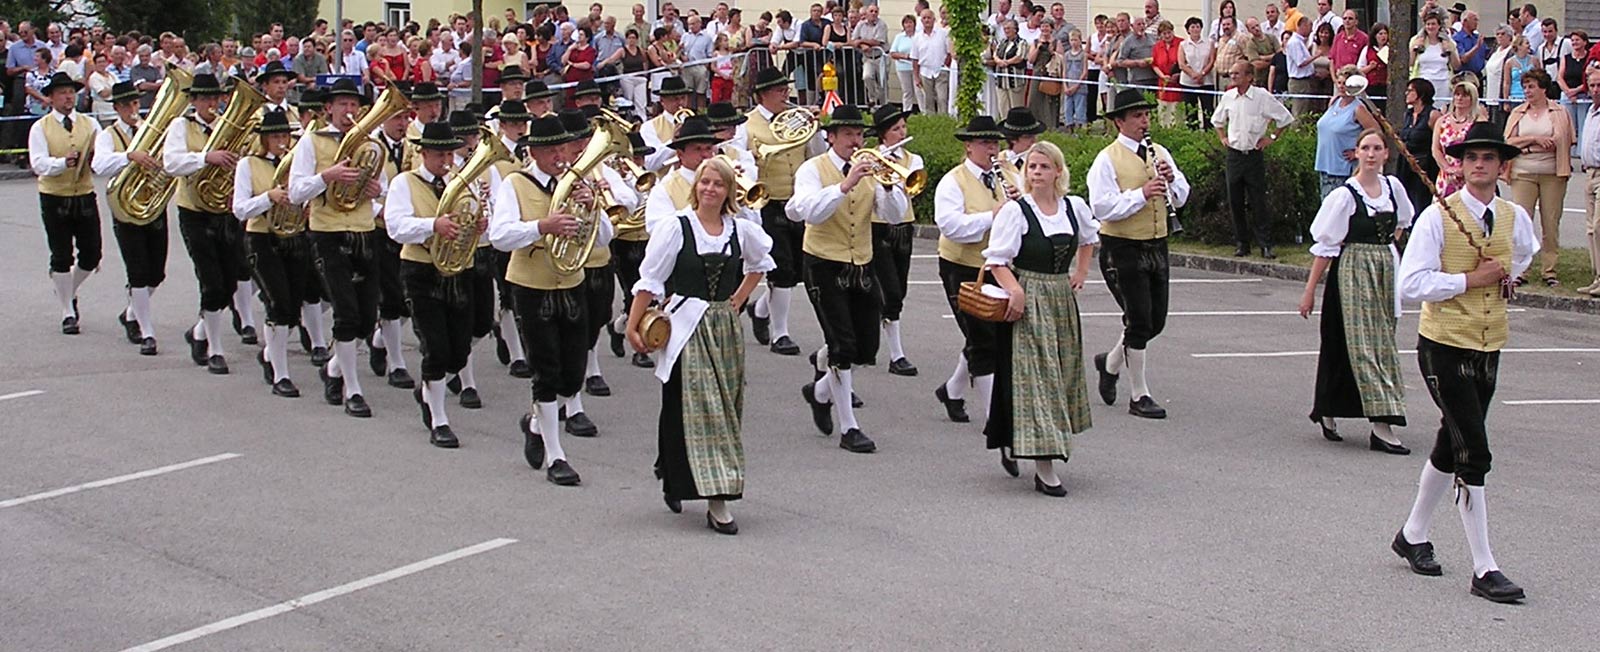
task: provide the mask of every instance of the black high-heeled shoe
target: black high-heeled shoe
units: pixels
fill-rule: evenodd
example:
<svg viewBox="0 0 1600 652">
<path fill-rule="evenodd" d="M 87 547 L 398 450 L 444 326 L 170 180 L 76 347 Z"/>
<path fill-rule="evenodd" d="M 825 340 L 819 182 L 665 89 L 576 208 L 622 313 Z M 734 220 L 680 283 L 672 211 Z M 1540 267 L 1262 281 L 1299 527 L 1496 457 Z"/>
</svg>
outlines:
<svg viewBox="0 0 1600 652">
<path fill-rule="evenodd" d="M 1036 474 L 1035 479 L 1035 490 L 1040 493 L 1052 497 L 1064 497 L 1068 494 L 1063 484 L 1049 485 L 1044 483 L 1040 477 Z"/>
<path fill-rule="evenodd" d="M 1411 453 L 1410 449 L 1401 444 L 1391 444 L 1377 437 L 1374 433 L 1369 433 L 1369 449 L 1393 455 L 1408 455 Z"/>
<path fill-rule="evenodd" d="M 1000 454 L 1000 463 L 1006 473 L 1015 478 L 1020 476 L 1020 471 L 1016 460 L 1009 455 L 1005 449 L 1001 449 Z"/>
<path fill-rule="evenodd" d="M 1319 419 L 1313 417 L 1312 421 L 1317 424 L 1324 438 L 1329 441 L 1334 442 L 1341 442 L 1343 439 L 1336 429 L 1330 429 Z"/>
<path fill-rule="evenodd" d="M 738 527 L 736 522 L 732 520 L 725 523 L 719 522 L 714 519 L 709 511 L 706 514 L 707 527 L 720 534 L 729 535 L 737 535 L 738 531 Z"/>
</svg>

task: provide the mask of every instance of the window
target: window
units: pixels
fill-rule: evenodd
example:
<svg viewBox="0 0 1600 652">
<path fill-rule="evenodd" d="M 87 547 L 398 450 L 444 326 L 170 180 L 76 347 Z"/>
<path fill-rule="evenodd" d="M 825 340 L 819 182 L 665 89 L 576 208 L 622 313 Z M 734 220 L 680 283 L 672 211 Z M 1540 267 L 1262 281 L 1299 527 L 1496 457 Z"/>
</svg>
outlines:
<svg viewBox="0 0 1600 652">
<path fill-rule="evenodd" d="M 411 2 L 408 0 L 399 2 L 393 1 L 385 2 L 385 23 L 391 26 L 402 27 L 411 21 L 412 11 Z"/>
</svg>

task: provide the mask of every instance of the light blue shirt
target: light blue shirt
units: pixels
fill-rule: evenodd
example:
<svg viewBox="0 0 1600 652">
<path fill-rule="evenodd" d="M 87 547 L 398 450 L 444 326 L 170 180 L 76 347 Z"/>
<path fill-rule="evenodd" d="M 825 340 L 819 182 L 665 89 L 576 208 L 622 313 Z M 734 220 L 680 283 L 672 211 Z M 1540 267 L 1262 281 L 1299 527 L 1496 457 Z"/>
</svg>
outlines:
<svg viewBox="0 0 1600 652">
<path fill-rule="evenodd" d="M 596 49 L 596 66 L 604 62 L 617 51 L 623 48 L 625 44 L 624 38 L 614 32 L 606 32 L 596 31 L 591 41 L 591 45 Z"/>
<path fill-rule="evenodd" d="M 681 40 L 686 61 L 696 61 L 710 58 L 713 52 L 714 36 L 703 28 L 699 34 L 685 32 Z"/>
<path fill-rule="evenodd" d="M 896 53 L 910 55 L 914 37 L 905 35 L 902 31 L 894 37 L 890 47 L 890 53 Z M 897 72 L 911 72 L 913 68 L 911 59 L 897 59 L 895 62 L 895 68 Z"/>
<path fill-rule="evenodd" d="M 1356 116 L 1360 101 L 1353 101 L 1341 108 L 1337 103 L 1332 104 L 1317 122 L 1317 145 L 1314 170 L 1331 176 L 1348 177 L 1353 173 L 1356 162 L 1344 159 L 1344 151 L 1354 149 L 1359 135 L 1363 129 Z"/>
</svg>

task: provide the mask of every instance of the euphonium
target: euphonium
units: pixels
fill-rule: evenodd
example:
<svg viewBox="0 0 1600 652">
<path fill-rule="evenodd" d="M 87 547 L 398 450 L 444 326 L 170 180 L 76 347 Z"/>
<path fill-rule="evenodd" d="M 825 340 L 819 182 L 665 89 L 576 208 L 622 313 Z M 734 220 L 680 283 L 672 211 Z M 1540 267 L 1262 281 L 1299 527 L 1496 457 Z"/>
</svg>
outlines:
<svg viewBox="0 0 1600 652">
<path fill-rule="evenodd" d="M 915 197 L 925 189 L 928 174 L 923 170 L 911 171 L 905 166 L 898 163 L 891 158 L 890 154 L 912 139 L 908 138 L 887 151 L 883 151 L 873 148 L 861 148 L 850 157 L 853 165 L 871 165 L 874 178 L 882 185 L 887 187 L 904 183 L 908 197 Z"/>
<path fill-rule="evenodd" d="M 118 173 L 109 183 L 107 192 L 122 208 L 130 222 L 139 225 L 148 224 L 163 215 L 176 187 L 176 179 L 159 170 L 151 170 L 139 164 L 130 164 Z M 166 131 L 172 120 L 182 115 L 188 103 L 184 92 L 192 81 L 192 74 L 180 68 L 168 65 L 166 76 L 146 119 L 137 129 L 126 151 L 143 152 L 152 156 L 160 163 Z"/>
<path fill-rule="evenodd" d="M 252 146 L 252 133 L 259 120 L 260 110 L 267 99 L 246 80 L 235 79 L 234 88 L 224 112 L 217 120 L 205 147 L 205 151 L 228 151 L 243 156 Z M 196 199 L 202 210 L 212 213 L 226 213 L 231 211 L 234 175 L 232 169 L 209 165 L 195 173 L 193 179 Z"/>
<path fill-rule="evenodd" d="M 409 108 L 409 103 L 398 88 L 391 84 L 385 89 L 376 102 L 358 117 L 351 129 L 344 134 L 334 158 L 335 162 L 349 160 L 350 165 L 361 170 L 361 175 L 354 181 L 348 184 L 338 183 L 330 184 L 325 195 L 327 201 L 334 210 L 344 212 L 353 211 L 366 199 L 364 195 L 367 184 L 372 180 L 380 177 L 387 154 L 385 147 L 370 136 L 386 120 Z"/>
<path fill-rule="evenodd" d="M 440 214 L 451 218 L 460 231 L 455 239 L 445 239 L 436 235 L 429 238 L 426 246 L 439 273 L 444 276 L 452 276 L 472 267 L 479 238 L 488 223 L 487 207 L 476 192 L 476 183 L 499 161 L 514 161 L 514 155 L 490 129 L 480 126 L 480 140 L 472 155 L 446 186 L 440 198 Z"/>
<path fill-rule="evenodd" d="M 653 187 L 657 178 L 655 173 L 643 169 L 628 156 L 618 156 L 611 159 L 610 163 L 617 172 L 626 179 L 631 179 L 636 190 L 642 194 L 648 194 Z"/>
<path fill-rule="evenodd" d="M 802 107 L 794 107 L 775 115 L 770 124 L 770 129 L 780 143 L 774 144 L 761 144 L 751 153 L 758 162 L 768 157 L 808 143 L 815 135 L 819 127 L 819 120 L 810 110 Z"/>
<path fill-rule="evenodd" d="M 742 173 L 741 166 L 738 160 L 725 154 L 719 154 L 715 157 L 725 162 L 730 168 L 735 170 L 735 180 L 737 188 L 735 190 L 735 200 L 740 205 L 753 210 L 760 210 L 768 203 L 770 196 L 765 186 L 758 181 L 752 181 Z"/>
<path fill-rule="evenodd" d="M 309 207 L 305 205 L 286 205 L 272 204 L 265 215 L 269 231 L 280 237 L 291 237 L 304 231 L 309 221 Z M 274 187 L 288 188 L 290 171 L 292 167 L 294 143 L 289 151 L 281 158 L 274 171 Z M 301 138 L 309 137 L 322 128 L 321 120 L 317 119 L 307 126 Z"/>
<path fill-rule="evenodd" d="M 595 133 L 579 157 L 560 176 L 550 202 L 552 212 L 574 215 L 580 223 L 578 233 L 573 236 L 545 235 L 542 244 L 547 248 L 556 271 L 562 274 L 572 274 L 582 269 L 595 243 L 601 219 L 611 219 L 610 215 L 620 209 L 596 191 L 589 202 L 576 202 L 572 195 L 579 186 L 594 187 L 586 180 L 592 172 L 607 159 L 613 156 L 632 156 L 627 134 L 632 125 L 613 112 L 602 109 L 601 115 L 594 119 Z"/>
</svg>

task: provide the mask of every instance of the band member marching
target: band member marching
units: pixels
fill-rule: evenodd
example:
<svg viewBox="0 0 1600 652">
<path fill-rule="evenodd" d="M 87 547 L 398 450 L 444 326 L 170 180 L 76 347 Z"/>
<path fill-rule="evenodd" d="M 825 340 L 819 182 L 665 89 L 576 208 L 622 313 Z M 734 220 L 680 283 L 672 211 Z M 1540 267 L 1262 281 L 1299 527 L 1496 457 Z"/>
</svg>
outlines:
<svg viewBox="0 0 1600 652">
<path fill-rule="evenodd" d="M 823 379 L 803 386 L 802 395 L 811 407 L 815 423 L 824 434 L 831 434 L 834 425 L 827 408 L 831 403 L 841 434 L 839 446 L 854 453 L 871 453 L 877 446 L 858 426 L 853 408 L 853 365 L 874 365 L 878 351 L 882 298 L 874 283 L 872 215 L 894 216 L 891 223 L 897 223 L 906 217 L 909 202 L 903 184 L 884 186 L 874 179 L 875 163 L 852 163 L 852 157 L 861 146 L 866 122 L 859 109 L 851 104 L 837 107 L 822 128 L 828 134 L 829 151 L 804 163 L 795 173 L 793 197 L 784 208 L 789 219 L 804 223 L 804 275 L 808 292 L 825 337 L 825 352 L 817 355 L 819 365 L 825 356 L 827 368 Z"/>
<path fill-rule="evenodd" d="M 415 144 L 422 136 L 422 131 L 427 124 L 444 120 L 444 103 L 447 97 L 434 82 L 420 82 L 412 86 L 410 96 L 412 111 L 412 119 L 407 127 L 406 136 L 407 147 L 412 151 L 408 157 L 412 167 L 409 169 L 416 169 L 421 166 L 420 147 Z"/>
<path fill-rule="evenodd" d="M 739 177 L 754 183 L 758 178 L 758 170 L 754 158 L 745 147 L 748 143 L 748 138 L 739 138 L 740 127 L 748 122 L 748 115 L 739 112 L 731 103 L 721 102 L 709 105 L 705 115 L 714 133 L 720 140 L 715 149 L 715 154 L 726 157 L 735 164 L 734 169 Z M 740 216 L 759 221 L 759 214 L 743 210 Z M 741 204 L 741 208 L 747 208 L 748 204 Z"/>
<path fill-rule="evenodd" d="M 543 80 L 530 80 L 522 88 L 522 100 L 528 113 L 535 117 L 550 115 L 554 114 L 554 99 L 561 91 L 550 89 Z M 492 120 L 489 124 L 493 128 L 497 128 Z"/>
<path fill-rule="evenodd" d="M 919 369 L 906 358 L 901 336 L 901 316 L 908 287 L 915 229 L 912 208 L 908 201 L 906 217 L 898 223 L 892 224 L 876 213 L 873 219 L 874 272 L 884 298 L 882 331 L 889 353 L 888 373 L 903 376 L 916 376 Z M 879 150 L 892 150 L 906 141 L 906 112 L 893 105 L 883 105 L 875 111 L 868 135 L 879 138 Z M 902 148 L 883 154 L 911 172 L 924 169 L 923 157 Z"/>
<path fill-rule="evenodd" d="M 403 389 L 415 389 L 415 380 L 410 376 L 402 347 L 403 320 L 410 317 L 410 309 L 407 303 L 400 277 L 400 244 L 390 237 L 386 229 L 382 204 L 384 197 L 380 196 L 377 226 L 372 236 L 376 246 L 374 257 L 378 265 L 379 317 L 376 329 L 369 338 L 369 365 L 373 373 L 386 379 L 390 386 Z M 391 181 L 415 166 L 416 152 L 407 142 L 406 134 L 411 122 L 410 111 L 400 111 L 389 117 L 373 133 L 374 140 L 382 144 L 386 151 L 384 177 Z"/>
<path fill-rule="evenodd" d="M 321 91 L 309 89 L 303 92 L 297 108 L 287 100 L 288 92 L 297 77 L 293 72 L 284 68 L 280 61 L 267 63 L 256 80 L 266 100 L 261 109 L 261 116 L 271 112 L 283 112 L 287 116 L 292 137 L 285 151 L 292 150 L 293 144 L 320 115 L 322 106 Z M 325 363 L 328 356 L 328 327 L 321 295 L 322 291 L 314 277 L 301 288 L 300 331 L 302 335 L 302 344 L 311 355 L 313 364 L 318 365 Z M 309 243 L 304 243 L 306 257 L 309 261 Z M 250 236 L 244 235 L 247 245 Z"/>
<path fill-rule="evenodd" d="M 274 112 L 284 113 L 290 126 L 290 134 L 297 136 L 304 127 L 297 112 L 287 99 L 288 92 L 296 78 L 296 74 L 287 69 L 278 61 L 271 61 L 261 70 L 256 78 L 256 82 L 266 100 L 261 107 L 260 116 Z"/>
<path fill-rule="evenodd" d="M 90 169 L 100 128 L 97 121 L 74 110 L 77 94 L 83 85 L 60 72 L 53 74 L 41 91 L 50 101 L 51 112 L 34 122 L 29 131 L 28 146 L 30 167 L 37 177 L 40 196 L 40 211 L 50 252 L 49 272 L 61 310 L 61 333 L 72 335 L 80 333 L 77 291 L 87 277 L 97 269 L 102 255 L 102 241 L 97 203 Z"/>
<path fill-rule="evenodd" d="M 639 131 L 646 145 L 655 148 L 655 152 L 646 158 L 645 170 L 658 173 L 668 162 L 672 155 L 667 146 L 674 138 L 683 120 L 678 112 L 686 110 L 692 90 L 686 86 L 681 77 L 673 76 L 662 80 L 659 93 L 661 112 L 655 117 L 640 125 Z"/>
<path fill-rule="evenodd" d="M 741 499 L 744 486 L 744 451 L 741 438 L 745 358 L 739 312 L 759 283 L 761 274 L 772 268 L 771 241 L 757 224 L 735 218 L 741 207 L 734 201 L 735 171 L 724 161 L 711 158 L 696 169 L 689 207 L 655 226 L 630 307 L 626 331 L 635 350 L 647 348 L 639 332 L 647 308 L 660 297 L 674 307 L 673 328 L 693 332 L 679 349 L 665 351 L 657 376 L 664 381 L 658 430 L 658 470 L 667 507 L 679 513 L 682 500 L 708 500 L 707 526 L 720 534 L 737 535 L 738 527 L 727 507 L 727 501 Z"/>
<path fill-rule="evenodd" d="M 113 219 L 112 226 L 126 270 L 129 304 L 119 317 L 130 342 L 140 345 L 141 355 L 156 355 L 158 351 L 150 297 L 164 279 L 168 248 L 168 236 L 165 204 L 160 207 L 160 212 L 148 221 L 136 221 L 131 218 L 117 193 L 107 192 L 107 200 Z M 95 141 L 92 165 L 94 173 L 113 178 L 129 165 L 140 165 L 151 174 L 162 172 L 160 162 L 148 151 L 130 150 L 142 121 L 139 116 L 141 92 L 130 82 L 119 82 L 112 87 L 111 100 L 118 117 L 111 125 L 100 132 Z"/>
<path fill-rule="evenodd" d="M 996 327 L 994 323 L 973 318 L 957 308 L 957 297 L 961 283 L 976 280 L 985 260 L 983 254 L 995 216 L 1006 202 L 1020 197 L 1019 184 L 1004 173 L 997 159 L 1001 152 L 999 142 L 1006 138 L 990 116 L 976 116 L 954 136 L 963 142 L 964 160 L 941 178 L 935 190 L 935 220 L 940 232 L 938 247 L 940 279 L 957 325 L 964 337 L 963 348 L 951 376 L 933 392 L 952 422 L 963 423 L 971 420 L 964 402 L 968 386 L 975 388 L 987 411 L 991 400 L 995 368 Z M 987 412 L 979 417 L 987 421 Z"/>
<path fill-rule="evenodd" d="M 468 279 L 470 294 L 470 324 L 471 346 L 460 370 L 446 381 L 446 387 L 450 392 L 459 394 L 459 403 L 463 408 L 478 409 L 484 406 L 476 384 L 475 368 L 477 344 L 496 331 L 496 271 L 497 257 L 502 254 L 489 245 L 487 231 L 485 227 L 481 232 L 471 268 L 460 273 Z M 470 160 L 479 145 L 482 136 L 477 116 L 469 111 L 451 112 L 448 122 L 452 136 L 461 141 L 462 146 L 456 150 L 451 168 L 459 170 Z M 473 181 L 474 194 L 485 207 L 485 221 L 492 210 L 491 205 L 493 190 L 504 176 L 516 170 L 518 165 L 513 158 L 495 160 L 487 172 Z M 501 144 L 505 152 L 514 151 L 514 139 L 511 145 Z M 512 342 L 520 339 L 512 335 Z"/>
<path fill-rule="evenodd" d="M 249 264 L 266 311 L 266 344 L 260 359 L 265 379 L 275 395 L 292 398 L 300 396 L 300 392 L 289 376 L 287 349 L 290 331 L 299 326 L 305 296 L 316 292 L 317 281 L 309 239 L 302 230 L 292 233 L 281 233 L 288 228 L 273 221 L 280 217 L 272 211 L 289 211 L 297 221 L 303 209 L 290 203 L 288 188 L 276 183 L 276 171 L 289 151 L 292 126 L 285 111 L 269 111 L 262 116 L 255 131 L 260 137 L 259 153 L 245 157 L 235 169 L 233 203 L 234 214 L 244 225 Z"/>
<path fill-rule="evenodd" d="M 526 74 L 520 66 L 512 65 L 503 69 L 498 80 L 502 103 L 491 107 L 485 112 L 486 124 L 493 130 L 498 130 L 498 118 L 505 102 L 515 102 L 521 104 L 532 101 L 530 94 L 537 91 L 543 93 L 548 92 L 551 98 L 556 92 L 548 90 L 541 80 L 536 87 L 533 82 L 529 82 Z M 545 112 L 550 112 L 547 106 Z"/>
<path fill-rule="evenodd" d="M 324 383 L 324 399 L 332 405 L 343 405 L 345 413 L 358 418 L 370 417 L 372 413 L 364 398 L 357 373 L 358 340 L 371 334 L 376 321 L 378 299 L 374 200 L 382 193 L 386 182 L 382 168 L 375 170 L 354 167 L 349 159 L 338 156 L 346 138 L 353 143 L 369 138 L 354 117 L 363 100 L 355 83 L 340 79 L 329 88 L 327 98 L 329 127 L 301 139 L 294 149 L 290 178 L 290 203 L 311 203 L 309 227 L 314 259 L 327 297 L 333 306 L 334 357 L 318 372 Z M 375 105 L 370 119 L 379 120 L 404 108 Z"/>
<path fill-rule="evenodd" d="M 1000 124 L 1001 131 L 1006 137 L 1010 146 L 1000 157 L 1001 166 L 1020 186 L 1025 178 L 1023 172 L 1024 160 L 1027 152 L 1038 140 L 1038 135 L 1045 131 L 1045 126 L 1036 119 L 1031 110 L 1025 107 L 1013 107 Z"/>
<path fill-rule="evenodd" d="M 482 258 L 493 267 L 493 281 L 497 291 L 498 300 L 497 355 L 501 363 L 508 365 L 509 376 L 520 378 L 531 378 L 532 374 L 522 340 L 517 334 L 518 328 L 513 307 L 512 290 L 514 286 L 507 278 L 506 271 L 512 254 L 490 247 Z M 510 100 L 496 107 L 498 119 L 494 121 L 494 131 L 508 150 L 514 152 L 520 160 L 524 151 L 522 141 L 534 116 L 525 105 Z M 502 182 L 514 172 L 526 165 L 527 160 L 497 162 L 491 169 L 489 176 L 490 204 L 497 195 Z"/>
<path fill-rule="evenodd" d="M 677 164 L 660 172 L 647 200 L 645 216 L 647 231 L 663 220 L 669 220 L 688 206 L 693 198 L 693 180 L 702 162 L 715 156 L 718 140 L 708 118 L 704 116 L 693 116 L 686 119 L 668 145 L 669 151 L 676 152 Z"/>
<path fill-rule="evenodd" d="M 1146 377 L 1148 343 L 1164 330 L 1169 305 L 1168 212 L 1184 205 L 1189 195 L 1190 185 L 1165 148 L 1147 142 L 1151 110 L 1154 106 L 1137 89 L 1126 89 L 1115 94 L 1105 115 L 1112 121 L 1120 135 L 1097 155 L 1087 174 L 1090 204 L 1101 226 L 1100 268 L 1109 289 L 1123 312 L 1123 332 L 1109 353 L 1097 354 L 1093 360 L 1098 374 L 1098 392 L 1107 405 L 1115 405 L 1119 375 L 1125 369 L 1131 373 L 1130 415 L 1161 420 L 1168 414 L 1151 396 Z"/>
<path fill-rule="evenodd" d="M 1497 182 L 1521 150 L 1505 142 L 1501 129 L 1488 122 L 1471 124 L 1462 141 L 1445 148 L 1446 155 L 1462 160 L 1465 187 L 1424 210 L 1416 221 L 1399 268 L 1400 288 L 1405 299 L 1423 301 L 1417 359 L 1430 394 L 1443 415 L 1431 457 L 1423 465 L 1415 502 L 1405 524 L 1390 546 L 1418 575 L 1442 575 L 1428 535 L 1434 509 L 1454 484 L 1458 509 L 1474 565 L 1470 593 L 1495 602 L 1517 602 L 1526 594 L 1500 571 L 1489 544 L 1484 480 L 1492 462 L 1485 420 L 1496 387 L 1500 353 L 1509 336 L 1506 306 L 1512 281 L 1527 269 L 1539 247 L 1527 211 L 1495 195 Z"/>
</svg>

